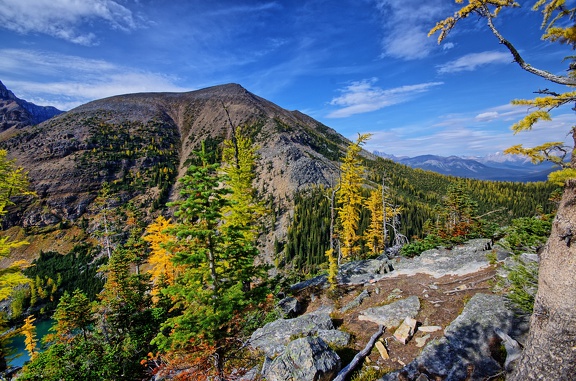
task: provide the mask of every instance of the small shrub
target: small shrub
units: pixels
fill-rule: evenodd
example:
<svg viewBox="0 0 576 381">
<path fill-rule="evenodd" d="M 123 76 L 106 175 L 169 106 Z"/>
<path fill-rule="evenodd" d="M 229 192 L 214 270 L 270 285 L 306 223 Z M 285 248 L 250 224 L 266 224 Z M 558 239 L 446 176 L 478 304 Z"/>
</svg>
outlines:
<svg viewBox="0 0 576 381">
<path fill-rule="evenodd" d="M 518 257 L 515 257 L 515 265 L 504 268 L 508 271 L 508 277 L 500 279 L 499 286 L 507 288 L 506 298 L 522 311 L 530 314 L 533 310 L 535 295 L 537 291 L 538 281 L 538 263 L 528 261 L 524 261 Z"/>
<path fill-rule="evenodd" d="M 447 242 L 441 238 L 435 235 L 427 235 L 424 239 L 413 242 L 403 246 L 400 252 L 401 255 L 410 258 L 414 257 L 418 255 L 427 250 L 433 249 L 439 246 L 446 244 Z"/>
<path fill-rule="evenodd" d="M 359 371 L 352 376 L 351 381 L 375 381 L 382 377 L 386 374 L 393 370 L 380 367 L 367 366 L 363 366 Z"/>
</svg>

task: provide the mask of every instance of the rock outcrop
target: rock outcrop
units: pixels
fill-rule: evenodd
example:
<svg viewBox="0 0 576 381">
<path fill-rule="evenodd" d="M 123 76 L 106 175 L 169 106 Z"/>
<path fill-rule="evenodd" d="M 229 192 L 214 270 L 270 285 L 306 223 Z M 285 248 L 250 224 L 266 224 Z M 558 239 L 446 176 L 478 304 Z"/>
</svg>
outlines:
<svg viewBox="0 0 576 381">
<path fill-rule="evenodd" d="M 319 337 L 305 337 L 290 342 L 282 354 L 265 364 L 263 371 L 263 376 L 269 381 L 331 381 L 337 374 L 340 369 L 341 363 L 339 356 Z"/>
<path fill-rule="evenodd" d="M 397 301 L 390 304 L 379 307 L 370 308 L 362 312 L 358 318 L 359 320 L 370 321 L 388 328 L 399 326 L 406 317 L 415 318 L 420 310 L 420 302 L 418 296 L 411 296 Z"/>
<path fill-rule="evenodd" d="M 307 336 L 317 336 L 323 338 L 326 342 L 341 346 L 347 344 L 350 339 L 350 335 L 345 332 L 339 331 L 335 329 L 331 318 L 328 313 L 319 312 L 321 313 L 312 313 L 303 315 L 293 319 L 280 319 L 267 324 L 263 327 L 256 330 L 252 335 L 250 341 L 250 345 L 254 348 L 263 351 L 267 357 L 273 357 L 283 352 L 288 344 L 296 337 Z"/>
<path fill-rule="evenodd" d="M 524 335 L 528 329 L 528 318 L 517 315 L 516 311 L 512 310 L 504 298 L 500 296 L 479 293 L 472 297 L 460 315 L 444 331 L 445 335 L 441 339 L 430 342 L 416 359 L 401 370 L 384 376 L 380 381 L 397 381 L 400 374 L 407 380 L 415 380 L 423 374 L 429 378 L 438 377 L 445 381 L 478 380 L 484 380 L 502 371 L 504 359 L 500 350 L 501 340 L 495 330 L 499 330 L 514 338 Z"/>
</svg>

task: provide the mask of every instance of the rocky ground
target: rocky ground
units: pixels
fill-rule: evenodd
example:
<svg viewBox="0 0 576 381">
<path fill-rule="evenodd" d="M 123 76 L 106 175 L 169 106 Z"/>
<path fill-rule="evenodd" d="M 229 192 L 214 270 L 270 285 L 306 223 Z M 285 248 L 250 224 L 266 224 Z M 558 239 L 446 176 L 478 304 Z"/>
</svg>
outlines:
<svg viewBox="0 0 576 381">
<path fill-rule="evenodd" d="M 489 263 L 488 256 L 503 260 L 507 253 L 492 247 L 489 240 L 474 240 L 450 250 L 431 250 L 414 259 L 380 259 L 350 263 L 340 268 L 339 276 L 340 288 L 334 293 L 327 292 L 326 277 L 320 277 L 293 286 L 294 296 L 285 301 L 284 309 L 290 316 L 272 323 L 254 333 L 252 346 L 266 353 L 263 372 L 267 380 L 332 380 L 345 365 L 366 346 L 372 336 L 382 324 L 385 329 L 377 344 L 363 362 L 364 369 L 371 368 L 385 380 L 481 380 L 505 374 L 506 352 L 497 331 L 521 341 L 528 328 L 527 316 L 519 317 L 502 296 L 493 293 L 498 265 Z M 256 379 L 257 371 L 245 379 Z M 335 359 L 332 349 L 338 354 L 339 363 Z"/>
</svg>

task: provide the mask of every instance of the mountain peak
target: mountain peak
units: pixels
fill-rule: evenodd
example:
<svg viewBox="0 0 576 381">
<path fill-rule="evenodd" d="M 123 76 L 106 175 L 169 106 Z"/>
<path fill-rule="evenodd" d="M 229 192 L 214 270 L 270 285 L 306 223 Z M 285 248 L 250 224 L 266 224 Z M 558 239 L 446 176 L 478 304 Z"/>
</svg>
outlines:
<svg viewBox="0 0 576 381">
<path fill-rule="evenodd" d="M 31 125 L 37 124 L 49 119 L 63 112 L 51 106 L 39 106 L 18 98 L 0 80 L 0 107 L 3 111 L 0 117 L 0 132 L 13 127 L 18 128 L 22 128 Z"/>
<path fill-rule="evenodd" d="M 8 90 L 4 84 L 0 81 L 0 99 L 7 100 L 17 100 L 17 98 L 13 93 L 12 91 Z"/>
</svg>

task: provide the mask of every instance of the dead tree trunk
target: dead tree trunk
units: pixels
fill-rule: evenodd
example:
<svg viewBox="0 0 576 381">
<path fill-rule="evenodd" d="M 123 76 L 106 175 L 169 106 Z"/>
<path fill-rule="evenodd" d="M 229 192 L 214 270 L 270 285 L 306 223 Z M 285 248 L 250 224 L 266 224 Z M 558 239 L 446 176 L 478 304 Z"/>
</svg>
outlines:
<svg viewBox="0 0 576 381">
<path fill-rule="evenodd" d="M 348 365 L 341 370 L 337 376 L 333 381 L 342 381 L 346 380 L 349 375 L 355 370 L 358 365 L 360 365 L 365 358 L 372 350 L 375 344 L 377 339 L 382 335 L 384 331 L 384 325 L 379 325 L 378 331 L 372 336 L 367 344 L 363 350 L 356 355 Z"/>
</svg>

